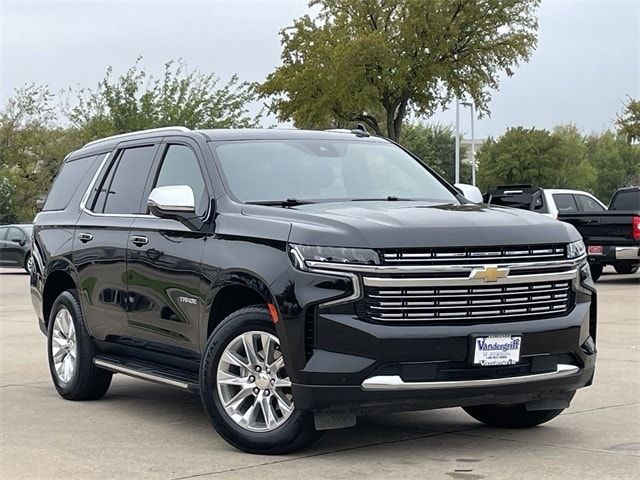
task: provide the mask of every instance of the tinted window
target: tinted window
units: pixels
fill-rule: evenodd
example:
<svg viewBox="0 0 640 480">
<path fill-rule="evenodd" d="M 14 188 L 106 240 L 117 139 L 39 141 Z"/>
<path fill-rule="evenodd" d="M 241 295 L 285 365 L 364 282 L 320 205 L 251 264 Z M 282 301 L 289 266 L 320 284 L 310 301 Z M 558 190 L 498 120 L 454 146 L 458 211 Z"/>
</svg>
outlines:
<svg viewBox="0 0 640 480">
<path fill-rule="evenodd" d="M 386 199 L 390 196 L 402 198 L 433 200 L 442 203 L 459 203 L 454 195 L 420 163 L 401 149 L 389 143 L 341 140 L 288 140 L 266 141 L 237 141 L 211 146 L 219 159 L 225 177 L 234 196 L 243 202 L 280 201 L 288 199 L 309 200 L 345 200 Z"/>
<path fill-rule="evenodd" d="M 43 207 L 43 211 L 62 210 L 66 208 L 71 198 L 76 191 L 79 184 L 88 171 L 97 156 L 90 156 L 65 162 L 55 179 Z"/>
<path fill-rule="evenodd" d="M 156 146 L 146 146 L 126 149 L 121 152 L 113 173 L 109 183 L 105 182 L 104 186 L 109 185 L 108 189 L 103 187 L 104 192 L 100 192 L 105 198 L 103 213 L 118 214 L 132 214 L 141 213 L 140 206 L 145 185 L 151 166 Z M 100 207 L 98 202 L 95 207 Z"/>
<path fill-rule="evenodd" d="M 611 207 L 612 210 L 640 210 L 640 191 L 636 190 L 631 190 L 629 191 L 624 191 L 617 194 L 613 200 Z"/>
<path fill-rule="evenodd" d="M 0 241 L 5 240 L 7 237 L 7 233 L 9 229 L 7 227 L 4 227 L 0 228 Z"/>
<path fill-rule="evenodd" d="M 186 185 L 191 187 L 194 193 L 194 198 L 196 202 L 196 213 L 200 215 L 204 214 L 207 208 L 208 198 L 202 173 L 196 156 L 192 149 L 183 145 L 170 145 L 167 150 L 165 155 L 154 187 L 182 185 Z"/>
<path fill-rule="evenodd" d="M 26 236 L 24 232 L 20 229 L 16 227 L 11 227 L 9 230 L 7 238 L 11 241 L 18 239 L 19 241 L 23 241 L 26 240 Z"/>
<path fill-rule="evenodd" d="M 574 195 L 577 205 L 579 210 L 585 212 L 600 212 L 605 210 L 605 208 L 592 198 L 585 195 Z"/>
<path fill-rule="evenodd" d="M 577 207 L 573 195 L 569 194 L 553 194 L 553 198 L 557 208 L 559 212 L 564 213 L 568 213 L 577 212 Z"/>
</svg>

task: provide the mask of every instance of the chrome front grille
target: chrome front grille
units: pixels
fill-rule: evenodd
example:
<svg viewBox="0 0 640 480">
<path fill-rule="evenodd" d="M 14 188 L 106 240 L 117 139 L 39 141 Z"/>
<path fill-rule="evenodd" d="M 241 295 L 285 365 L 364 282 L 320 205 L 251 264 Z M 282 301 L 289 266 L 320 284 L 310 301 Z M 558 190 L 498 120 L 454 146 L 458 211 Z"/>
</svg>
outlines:
<svg viewBox="0 0 640 480">
<path fill-rule="evenodd" d="M 488 247 L 483 248 L 429 249 L 388 249 L 381 251 L 381 258 L 384 265 L 478 265 L 490 263 L 494 264 L 513 263 L 520 263 L 561 260 L 565 259 L 565 247 L 561 245 L 524 245 L 522 246 Z"/>
<path fill-rule="evenodd" d="M 446 286 L 425 288 L 420 286 L 402 288 L 365 286 L 363 301 L 364 311 L 360 313 L 365 319 L 383 322 L 461 322 L 522 320 L 526 317 L 539 318 L 551 315 L 562 315 L 572 307 L 573 297 L 570 280 L 557 282 L 525 283 L 520 284 L 476 286 Z"/>
</svg>

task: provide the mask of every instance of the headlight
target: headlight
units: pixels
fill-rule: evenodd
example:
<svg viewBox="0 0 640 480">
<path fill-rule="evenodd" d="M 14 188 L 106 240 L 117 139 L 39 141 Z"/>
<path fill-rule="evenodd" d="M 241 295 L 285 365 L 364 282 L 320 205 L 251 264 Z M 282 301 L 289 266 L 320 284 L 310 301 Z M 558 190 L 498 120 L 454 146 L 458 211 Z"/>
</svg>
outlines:
<svg viewBox="0 0 640 480">
<path fill-rule="evenodd" d="M 586 252 L 586 248 L 584 242 L 582 240 L 574 242 L 567 244 L 567 258 L 570 259 L 577 258 L 583 256 Z"/>
<path fill-rule="evenodd" d="M 343 247 L 331 247 L 298 245 L 292 245 L 290 249 L 290 255 L 295 266 L 300 269 L 306 270 L 308 266 L 307 262 L 338 263 L 345 264 L 376 265 L 380 263 L 378 255 L 374 250 L 366 249 Z"/>
</svg>

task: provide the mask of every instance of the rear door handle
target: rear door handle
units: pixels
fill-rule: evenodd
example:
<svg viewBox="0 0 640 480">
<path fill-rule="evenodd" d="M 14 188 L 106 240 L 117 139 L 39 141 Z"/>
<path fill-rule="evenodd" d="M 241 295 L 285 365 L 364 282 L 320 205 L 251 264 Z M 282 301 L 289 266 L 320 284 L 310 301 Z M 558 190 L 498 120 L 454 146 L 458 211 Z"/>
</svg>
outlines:
<svg viewBox="0 0 640 480">
<path fill-rule="evenodd" d="M 147 244 L 148 244 L 149 239 L 145 236 L 132 236 L 131 239 L 131 243 L 139 247 L 143 246 Z"/>
<path fill-rule="evenodd" d="M 78 238 L 81 242 L 86 243 L 92 240 L 93 239 L 93 235 L 89 233 L 80 233 L 79 235 L 78 233 Z"/>
</svg>

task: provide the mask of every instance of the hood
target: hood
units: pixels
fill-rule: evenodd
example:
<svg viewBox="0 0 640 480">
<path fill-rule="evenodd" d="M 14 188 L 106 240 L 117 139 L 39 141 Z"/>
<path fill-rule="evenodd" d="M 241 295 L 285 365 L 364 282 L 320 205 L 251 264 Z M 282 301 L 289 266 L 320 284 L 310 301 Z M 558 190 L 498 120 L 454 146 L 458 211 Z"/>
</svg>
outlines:
<svg viewBox="0 0 640 480">
<path fill-rule="evenodd" d="M 333 246 L 381 248 L 444 247 L 567 243 L 582 239 L 573 226 L 537 213 L 510 208 L 473 204 L 449 205 L 412 201 L 367 201 L 361 202 L 320 203 L 286 208 L 251 205 L 244 205 L 242 211 L 245 216 L 271 217 L 275 220 L 287 220 L 291 221 L 290 243 Z"/>
</svg>

